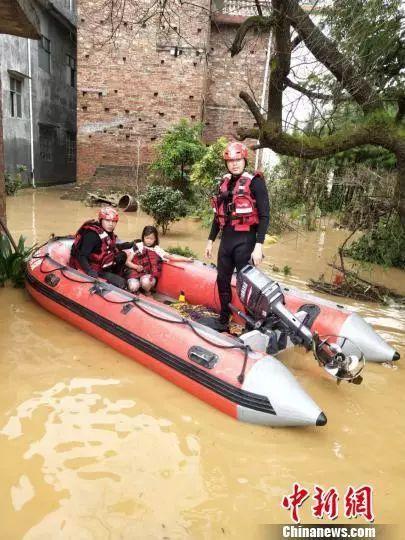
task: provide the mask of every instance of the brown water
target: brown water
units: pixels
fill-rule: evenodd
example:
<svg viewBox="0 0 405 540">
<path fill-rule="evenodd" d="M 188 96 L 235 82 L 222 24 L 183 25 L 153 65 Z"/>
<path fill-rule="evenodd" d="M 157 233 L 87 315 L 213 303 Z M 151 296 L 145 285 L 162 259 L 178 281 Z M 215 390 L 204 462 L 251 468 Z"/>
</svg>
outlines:
<svg viewBox="0 0 405 540">
<path fill-rule="evenodd" d="M 10 540 L 23 538 L 28 540 L 71 539 L 257 538 L 260 524 L 290 522 L 289 514 L 280 506 L 281 496 L 289 494 L 295 481 L 312 490 L 315 483 L 338 489 L 342 497 L 349 485 L 371 484 L 374 489 L 374 511 L 377 523 L 400 523 L 405 503 L 402 487 L 405 471 L 404 445 L 405 378 L 402 360 L 395 369 L 369 364 L 361 387 L 345 384 L 338 386 L 321 375 L 312 358 L 298 352 L 284 359 L 306 390 L 329 416 L 325 428 L 273 429 L 238 423 L 37 306 L 24 291 L 7 288 L 0 290 L 1 390 L 0 398 L 1 502 L 0 539 Z M 33 192 L 28 190 L 8 200 L 8 225 L 15 235 L 23 234 L 31 242 L 44 242 L 52 231 L 57 234 L 71 233 L 95 211 L 77 202 L 60 200 L 57 188 Z M 301 287 L 306 279 L 327 271 L 327 263 L 344 236 L 343 231 L 328 231 L 282 237 L 278 244 L 266 248 L 266 263 L 292 267 L 292 276 L 282 280 Z M 392 307 L 346 301 L 405 356 L 405 312 Z M 162 245 L 188 245 L 202 257 L 207 234 L 195 223 L 185 220 L 174 225 Z M 136 238 L 149 219 L 141 214 L 122 215 L 117 231 L 122 238 Z M 405 292 L 405 273 L 397 270 L 372 269 L 378 279 Z M 300 512 L 303 522 L 313 522 L 308 502 Z M 344 522 L 342 509 L 338 522 Z M 398 530 L 394 538 L 403 539 Z M 366 523 L 360 517 L 354 523 Z"/>
</svg>

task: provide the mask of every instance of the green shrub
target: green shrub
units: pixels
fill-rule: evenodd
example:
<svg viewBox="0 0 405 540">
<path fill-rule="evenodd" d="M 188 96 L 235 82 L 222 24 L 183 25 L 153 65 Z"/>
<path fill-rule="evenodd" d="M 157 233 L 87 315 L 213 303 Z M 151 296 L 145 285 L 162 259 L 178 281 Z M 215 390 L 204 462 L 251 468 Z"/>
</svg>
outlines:
<svg viewBox="0 0 405 540">
<path fill-rule="evenodd" d="M 166 248 L 166 251 L 171 254 L 175 254 L 186 257 L 198 258 L 197 254 L 191 250 L 188 246 L 183 247 L 181 246 L 171 246 L 173 247 Z"/>
<path fill-rule="evenodd" d="M 398 267 L 405 269 L 405 229 L 401 224 L 399 216 L 395 215 L 390 218 L 382 218 L 374 229 L 366 233 L 358 240 L 354 242 L 345 250 L 345 254 L 357 260 L 374 263 L 386 266 Z"/>
<path fill-rule="evenodd" d="M 158 185 L 150 185 L 147 190 L 140 198 L 141 208 L 154 219 L 156 226 L 161 228 L 163 235 L 165 235 L 171 223 L 177 221 L 182 217 L 185 217 L 187 213 L 187 207 L 182 192 L 166 186 Z"/>
<path fill-rule="evenodd" d="M 224 150 L 227 144 L 227 138 L 221 137 L 208 147 L 204 155 L 193 165 L 190 179 L 195 189 L 203 195 L 207 199 L 217 191 L 219 180 L 226 171 L 226 167 L 224 162 L 223 155 Z"/>
<path fill-rule="evenodd" d="M 186 119 L 182 119 L 179 123 L 171 127 L 165 134 L 161 142 L 157 145 L 156 150 L 157 157 L 151 166 L 151 171 L 157 172 L 160 176 L 157 182 L 162 183 L 175 189 L 179 189 L 187 199 L 191 196 L 189 173 L 193 164 L 203 156 L 205 151 L 205 146 L 201 140 L 202 129 L 203 127 L 201 123 L 189 123 Z"/>
</svg>

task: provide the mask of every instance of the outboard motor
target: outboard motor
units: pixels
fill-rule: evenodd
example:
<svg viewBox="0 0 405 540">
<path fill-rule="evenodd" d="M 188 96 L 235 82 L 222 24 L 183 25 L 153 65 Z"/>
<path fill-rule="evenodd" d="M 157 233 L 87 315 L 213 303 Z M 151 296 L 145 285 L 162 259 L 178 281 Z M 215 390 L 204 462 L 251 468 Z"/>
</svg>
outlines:
<svg viewBox="0 0 405 540">
<path fill-rule="evenodd" d="M 286 347 L 288 337 L 296 345 L 304 346 L 307 350 L 311 350 L 321 366 L 325 368 L 329 373 L 339 380 L 346 380 L 359 384 L 362 380 L 360 373 L 364 366 L 365 362 L 364 356 L 355 344 L 350 343 L 351 347 L 357 353 L 344 354 L 344 346 L 350 340 L 339 336 L 331 336 L 321 337 L 313 333 L 305 324 L 306 320 L 305 313 L 303 318 L 290 312 L 285 306 L 285 299 L 280 285 L 255 267 L 247 264 L 237 275 L 237 294 L 249 314 L 238 311 L 234 306 L 230 305 L 231 310 L 244 319 L 249 327 L 258 330 L 269 338 L 267 352 L 273 355 Z"/>
</svg>

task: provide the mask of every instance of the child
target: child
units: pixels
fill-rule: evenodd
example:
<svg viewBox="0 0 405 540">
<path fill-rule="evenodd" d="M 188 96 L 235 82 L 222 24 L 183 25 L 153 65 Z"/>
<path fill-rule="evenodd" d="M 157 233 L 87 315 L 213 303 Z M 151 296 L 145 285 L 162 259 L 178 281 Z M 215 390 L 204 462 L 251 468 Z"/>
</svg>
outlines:
<svg viewBox="0 0 405 540">
<path fill-rule="evenodd" d="M 134 246 L 128 255 L 126 265 L 129 269 L 127 275 L 127 286 L 130 291 L 136 293 L 141 287 L 147 296 L 156 284 L 161 272 L 162 261 L 175 261 L 192 262 L 193 258 L 188 258 L 177 255 L 172 255 L 163 250 L 159 245 L 159 238 L 157 229 L 153 226 L 145 226 L 142 232 L 142 237 L 140 241 L 135 241 Z"/>
</svg>

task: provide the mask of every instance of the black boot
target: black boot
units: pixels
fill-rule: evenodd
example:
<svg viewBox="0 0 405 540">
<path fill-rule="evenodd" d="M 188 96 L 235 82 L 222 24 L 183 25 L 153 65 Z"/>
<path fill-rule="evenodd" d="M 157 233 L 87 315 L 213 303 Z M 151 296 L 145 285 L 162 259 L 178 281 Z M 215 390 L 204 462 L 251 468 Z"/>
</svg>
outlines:
<svg viewBox="0 0 405 540">
<path fill-rule="evenodd" d="M 229 320 L 212 316 L 208 317 L 203 317 L 197 321 L 212 329 L 216 330 L 218 332 L 229 332 Z"/>
</svg>

